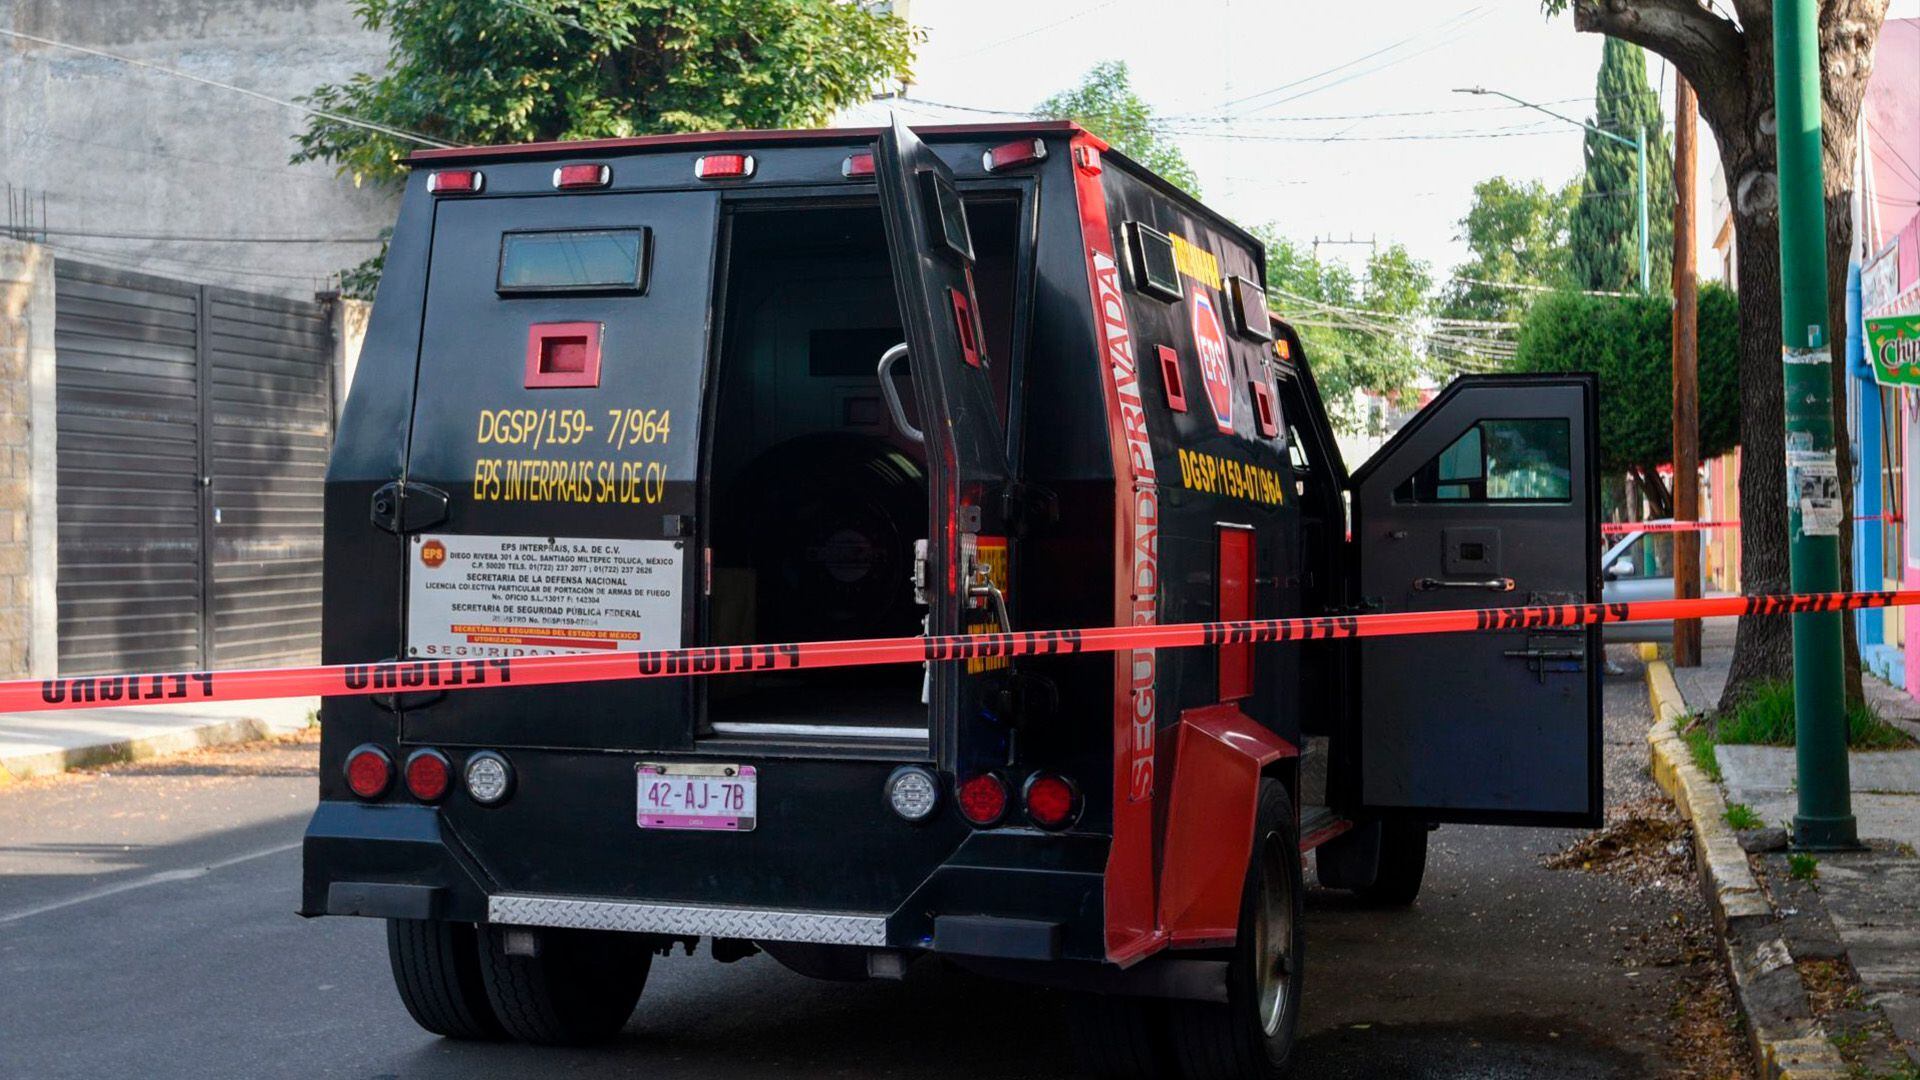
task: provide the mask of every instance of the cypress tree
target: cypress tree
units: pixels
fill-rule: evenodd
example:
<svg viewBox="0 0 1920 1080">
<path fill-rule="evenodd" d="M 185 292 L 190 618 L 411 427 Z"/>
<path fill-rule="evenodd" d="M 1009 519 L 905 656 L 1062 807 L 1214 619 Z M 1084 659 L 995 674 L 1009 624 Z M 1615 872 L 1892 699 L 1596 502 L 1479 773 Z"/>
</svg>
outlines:
<svg viewBox="0 0 1920 1080">
<path fill-rule="evenodd" d="M 1571 264 L 1575 280 L 1581 288 L 1612 291 L 1636 291 L 1639 286 L 1638 252 L 1637 157 L 1635 149 L 1588 130 L 1584 144 L 1585 173 L 1581 198 L 1570 221 Z M 1650 290 L 1659 295 L 1671 290 L 1673 180 L 1671 150 L 1657 91 L 1649 85 L 1644 51 L 1639 46 L 1608 36 L 1596 82 L 1594 125 L 1632 140 L 1644 124 L 1647 140 Z"/>
</svg>

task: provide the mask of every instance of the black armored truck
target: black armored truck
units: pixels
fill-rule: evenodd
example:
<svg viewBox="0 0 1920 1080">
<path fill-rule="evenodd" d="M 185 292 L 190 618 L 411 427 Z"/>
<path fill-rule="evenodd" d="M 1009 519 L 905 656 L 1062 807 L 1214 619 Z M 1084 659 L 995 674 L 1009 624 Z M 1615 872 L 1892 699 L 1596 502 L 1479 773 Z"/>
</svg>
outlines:
<svg viewBox="0 0 1920 1080">
<path fill-rule="evenodd" d="M 1072 123 L 714 133 L 417 153 L 326 480 L 325 662 L 476 660 L 1320 616 L 1599 601 L 1594 384 L 1588 376 L 1459 378 L 1354 472 L 1344 466 L 1298 335 L 1265 306 L 1263 248 L 1249 234 Z M 923 663 L 748 670 L 548 686 L 427 687 L 325 701 L 319 803 L 305 837 L 302 913 L 386 919 L 394 981 L 415 1020 L 445 1037 L 573 1043 L 615 1034 L 634 1011 L 654 957 L 678 945 L 730 962 L 759 952 L 810 976 L 895 979 L 924 959 L 1070 991 L 1092 1075 L 1266 1077 L 1285 1070 L 1301 998 L 1303 858 L 1312 849 L 1319 884 L 1402 905 L 1419 892 L 1430 830 L 1441 823 L 1596 825 L 1601 813 L 1598 632 L 1589 628 L 1530 627 L 1475 633 L 1012 656 L 958 653 Z"/>
</svg>

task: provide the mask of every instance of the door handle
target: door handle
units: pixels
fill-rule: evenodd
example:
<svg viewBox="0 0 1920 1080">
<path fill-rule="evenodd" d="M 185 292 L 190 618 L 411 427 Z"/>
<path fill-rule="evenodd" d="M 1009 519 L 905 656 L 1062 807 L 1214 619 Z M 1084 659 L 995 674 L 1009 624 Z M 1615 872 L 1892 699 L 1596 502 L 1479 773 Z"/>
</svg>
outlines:
<svg viewBox="0 0 1920 1080">
<path fill-rule="evenodd" d="M 914 443 L 924 443 L 924 433 L 908 420 L 895 383 L 892 377 L 892 367 L 900 359 L 908 355 L 909 349 L 908 344 L 904 342 L 889 348 L 878 361 L 877 372 L 883 397 L 896 427 Z"/>
<path fill-rule="evenodd" d="M 1414 580 L 1413 587 L 1416 591 L 1432 591 L 1442 589 L 1472 589 L 1499 592 L 1512 592 L 1516 585 L 1512 578 L 1504 577 L 1469 579 L 1455 579 L 1422 577 Z"/>
</svg>

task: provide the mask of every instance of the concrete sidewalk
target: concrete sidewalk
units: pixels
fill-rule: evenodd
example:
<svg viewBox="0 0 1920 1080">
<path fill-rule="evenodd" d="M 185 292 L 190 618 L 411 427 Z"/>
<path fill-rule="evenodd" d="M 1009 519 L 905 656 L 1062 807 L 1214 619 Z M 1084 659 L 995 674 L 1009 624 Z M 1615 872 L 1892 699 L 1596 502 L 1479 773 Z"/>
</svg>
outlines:
<svg viewBox="0 0 1920 1080">
<path fill-rule="evenodd" d="M 1770 918 L 1794 964 L 1844 961 L 1858 977 L 1863 1006 L 1877 1007 L 1908 1056 L 1920 1063 L 1920 906 L 1914 901 L 1920 881 L 1920 749 L 1849 754 L 1852 803 L 1866 851 L 1819 854 L 1814 881 L 1795 880 L 1788 857 L 1758 829 L 1739 835 L 1740 844 L 1756 852 L 1751 865 L 1770 903 Z M 1794 750 L 1790 747 L 1717 746 L 1714 755 L 1722 773 L 1725 804 L 1745 804 L 1771 829 L 1790 823 L 1796 809 Z M 1717 705 L 1731 665 L 1734 620 L 1708 620 L 1700 667 L 1670 671 L 1688 713 L 1710 713 Z M 1880 717 L 1920 737 L 1920 702 L 1869 674 L 1864 679 L 1866 695 Z M 1698 822 L 1703 833 L 1728 832 L 1724 822 Z M 1828 1016 L 1828 1027 L 1847 1028 L 1845 1016 Z"/>
<path fill-rule="evenodd" d="M 303 729 L 311 723 L 320 702 L 316 697 L 183 706 L 175 705 L 89 709 L 0 715 L 0 785 L 75 768 L 134 760 L 201 747 L 253 740 Z"/>
</svg>

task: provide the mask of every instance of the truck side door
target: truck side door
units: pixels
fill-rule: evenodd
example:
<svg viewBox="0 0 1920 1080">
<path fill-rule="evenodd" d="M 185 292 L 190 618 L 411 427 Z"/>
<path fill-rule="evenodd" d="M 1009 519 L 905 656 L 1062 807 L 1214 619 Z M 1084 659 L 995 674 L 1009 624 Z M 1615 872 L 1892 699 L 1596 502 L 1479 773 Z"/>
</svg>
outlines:
<svg viewBox="0 0 1920 1080">
<path fill-rule="evenodd" d="M 931 634 L 951 634 L 992 622 L 992 608 L 979 583 L 979 567 L 1003 585 L 1007 579 L 1008 529 L 1002 496 L 1011 477 L 1004 426 L 994 395 L 990 366 L 1008 359 L 987 356 L 973 277 L 974 253 L 964 206 L 950 169 L 896 117 L 890 130 L 878 139 L 875 160 L 882 209 L 927 453 L 932 503 L 925 575 Z M 1005 763 L 1004 731 L 975 730 L 1008 663 L 1003 660 L 979 658 L 932 664 L 931 711 L 937 757 L 943 766 L 965 772 Z"/>
<path fill-rule="evenodd" d="M 1368 610 L 1402 612 L 1600 601 L 1595 378 L 1589 375 L 1467 377 L 1454 382 L 1353 475 L 1352 487 L 1359 601 Z M 1593 626 L 1373 638 L 1358 641 L 1357 754 L 1349 756 L 1359 812 L 1433 822 L 1600 825 L 1602 809 L 1600 629 Z"/>
</svg>

